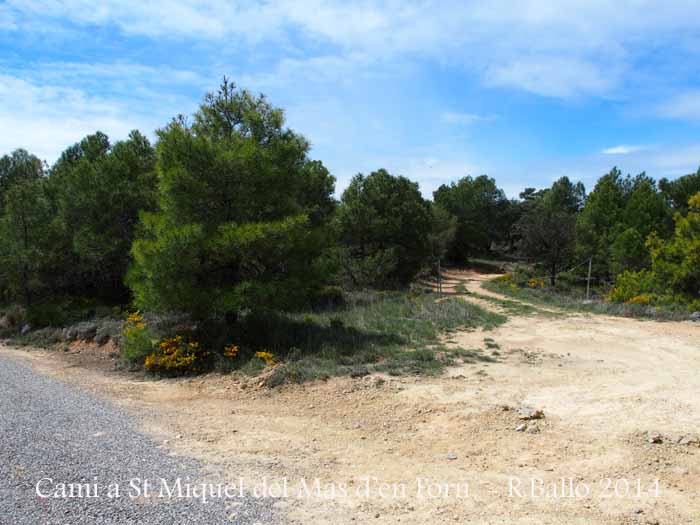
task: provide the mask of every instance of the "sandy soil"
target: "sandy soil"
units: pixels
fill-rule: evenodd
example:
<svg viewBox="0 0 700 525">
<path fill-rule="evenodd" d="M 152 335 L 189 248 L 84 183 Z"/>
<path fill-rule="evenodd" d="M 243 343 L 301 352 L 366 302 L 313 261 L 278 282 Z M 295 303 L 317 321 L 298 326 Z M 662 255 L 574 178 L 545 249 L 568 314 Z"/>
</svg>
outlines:
<svg viewBox="0 0 700 525">
<path fill-rule="evenodd" d="M 76 383 L 112 399 L 143 417 L 144 424 L 172 453 L 197 457 L 207 462 L 213 471 L 262 492 L 264 478 L 273 491 L 286 477 L 289 492 L 276 504 L 298 523 L 400 523 L 569 524 L 680 524 L 700 521 L 700 324 L 644 321 L 604 316 L 535 314 L 525 317 L 511 317 L 506 324 L 490 332 L 477 331 L 452 333 L 447 343 L 467 349 L 481 348 L 490 359 L 452 367 L 440 378 L 341 378 L 309 385 L 268 389 L 242 377 L 213 375 L 187 380 L 146 381 L 116 372 L 106 372 L 109 356 L 79 348 L 66 354 L 1 350 L 30 360 L 38 370 Z M 471 272 L 448 272 L 448 286 L 463 283 L 468 290 L 495 296 L 479 286 L 486 276 Z M 520 406 L 543 410 L 543 419 L 522 422 L 517 410 Z M 493 309 L 490 302 L 464 296 Z M 485 337 L 499 346 L 486 349 Z"/>
</svg>

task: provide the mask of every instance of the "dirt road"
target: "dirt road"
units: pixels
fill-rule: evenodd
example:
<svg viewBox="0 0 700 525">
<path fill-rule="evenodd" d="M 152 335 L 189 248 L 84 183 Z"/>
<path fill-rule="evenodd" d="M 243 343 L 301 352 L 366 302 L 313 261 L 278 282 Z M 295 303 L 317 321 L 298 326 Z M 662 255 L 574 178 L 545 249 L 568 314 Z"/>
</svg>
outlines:
<svg viewBox="0 0 700 525">
<path fill-rule="evenodd" d="M 673 524 L 700 523 L 700 323 L 657 322 L 600 316 L 535 313 L 514 317 L 496 330 L 451 333 L 447 344 L 466 349 L 482 349 L 438 378 L 340 378 L 312 385 L 259 388 L 254 380 L 214 375 L 195 379 L 139 382 L 128 377 L 71 366 L 70 356 L 59 361 L 51 354 L 32 352 L 25 357 L 39 370 L 82 385 L 145 417 L 145 429 L 173 450 L 207 463 L 214 473 L 234 479 L 243 478 L 249 488 L 287 480 L 287 494 L 274 505 L 292 521 L 303 523 L 398 523 L 571 524 Z M 453 272 L 448 279 L 489 296 L 479 285 L 487 276 L 468 272 Z M 523 407 L 543 410 L 544 418 L 525 422 L 516 409 Z M 488 301 L 465 296 L 493 309 Z"/>
</svg>

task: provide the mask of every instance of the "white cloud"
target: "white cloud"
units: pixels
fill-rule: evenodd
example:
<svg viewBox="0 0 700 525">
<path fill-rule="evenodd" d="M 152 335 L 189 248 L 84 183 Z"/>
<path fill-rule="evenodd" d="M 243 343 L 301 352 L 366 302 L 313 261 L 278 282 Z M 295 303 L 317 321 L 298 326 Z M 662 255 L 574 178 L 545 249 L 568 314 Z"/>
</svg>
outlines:
<svg viewBox="0 0 700 525">
<path fill-rule="evenodd" d="M 518 60 L 508 64 L 491 67 L 487 70 L 485 79 L 486 85 L 513 87 L 548 97 L 565 98 L 585 94 L 604 94 L 610 92 L 618 83 L 620 72 L 615 68 L 605 71 L 596 64 L 571 58 L 548 58 Z"/>
<path fill-rule="evenodd" d="M 700 91 L 690 91 L 676 96 L 658 107 L 658 114 L 663 117 L 687 120 L 700 120 Z"/>
<path fill-rule="evenodd" d="M 68 22 L 79 25 L 114 25 L 124 33 L 166 39 L 186 37 L 200 42 L 213 42 L 222 50 L 244 43 L 288 44 L 294 40 L 297 48 L 323 49 L 325 55 L 387 57 L 400 55 L 417 57 L 426 56 L 438 61 L 458 65 L 484 76 L 487 85 L 520 89 L 543 96 L 561 98 L 584 95 L 608 95 L 622 86 L 626 69 L 658 42 L 687 51 L 686 43 L 694 40 L 700 13 L 700 3 L 694 0 L 674 0 L 660 8 L 655 0 L 622 0 L 614 3 L 601 0 L 494 0 L 490 2 L 455 0 L 421 0 L 415 3 L 396 0 L 361 0 L 349 3 L 339 0 L 281 0 L 262 2 L 250 0 L 166 0 L 159 2 L 127 0 L 7 0 L 4 11 L 12 16 L 16 23 L 34 28 L 39 22 L 52 27 Z M 661 59 L 671 63 L 678 58 L 678 53 L 669 50 Z M 299 38 L 309 45 L 297 46 Z"/>
<path fill-rule="evenodd" d="M 604 149 L 601 153 L 607 155 L 626 155 L 642 151 L 649 148 L 647 146 L 635 145 L 620 145 Z"/>
<path fill-rule="evenodd" d="M 108 134 L 112 140 L 124 139 L 132 129 L 138 128 L 149 134 L 157 126 L 152 117 L 140 115 L 120 102 L 102 97 L 92 96 L 77 88 L 46 84 L 41 85 L 8 75 L 0 75 L 0 99 L 7 101 L 11 100 L 13 104 L 4 104 L 0 105 L 0 151 L 6 152 L 19 148 L 25 148 L 50 163 L 56 160 L 62 151 L 88 134 L 100 130 Z"/>
<path fill-rule="evenodd" d="M 446 112 L 441 115 L 441 121 L 449 124 L 466 125 L 471 125 L 480 122 L 492 120 L 495 118 L 489 115 L 489 116 L 470 113 L 452 112 Z"/>
<path fill-rule="evenodd" d="M 650 159 L 652 164 L 662 175 L 671 176 L 681 175 L 696 171 L 700 163 L 700 144 L 689 144 L 685 145 L 669 148 Z"/>
</svg>

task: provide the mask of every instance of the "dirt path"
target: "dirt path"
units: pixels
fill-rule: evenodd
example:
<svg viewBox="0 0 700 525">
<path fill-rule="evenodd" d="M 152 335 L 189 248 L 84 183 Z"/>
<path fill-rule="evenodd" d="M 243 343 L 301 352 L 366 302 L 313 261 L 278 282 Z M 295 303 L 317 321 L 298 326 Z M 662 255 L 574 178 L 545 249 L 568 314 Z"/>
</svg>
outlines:
<svg viewBox="0 0 700 525">
<path fill-rule="evenodd" d="M 588 315 L 548 316 L 536 314 L 512 318 L 496 330 L 452 333 L 449 344 L 467 349 L 481 348 L 490 357 L 451 368 L 440 378 L 340 378 L 322 383 L 269 390 L 234 376 L 210 376 L 187 380 L 139 382 L 122 375 L 87 371 L 36 351 L 25 355 L 39 369 L 107 395 L 144 417 L 144 426 L 177 453 L 196 456 L 230 479 L 244 478 L 249 488 L 267 481 L 288 479 L 290 497 L 280 499 L 277 506 L 298 523 L 387 523 L 590 524 L 679 524 L 700 522 L 700 443 L 693 442 L 700 429 L 700 324 L 661 322 Z M 470 291 L 498 297 L 479 286 L 486 276 L 467 271 L 448 274 L 454 292 L 460 283 Z M 522 423 L 515 408 L 524 406 L 542 409 L 544 419 Z M 317 478 L 321 494 L 304 492 L 301 480 L 311 487 Z M 465 298 L 494 308 L 489 302 L 466 294 Z"/>
</svg>

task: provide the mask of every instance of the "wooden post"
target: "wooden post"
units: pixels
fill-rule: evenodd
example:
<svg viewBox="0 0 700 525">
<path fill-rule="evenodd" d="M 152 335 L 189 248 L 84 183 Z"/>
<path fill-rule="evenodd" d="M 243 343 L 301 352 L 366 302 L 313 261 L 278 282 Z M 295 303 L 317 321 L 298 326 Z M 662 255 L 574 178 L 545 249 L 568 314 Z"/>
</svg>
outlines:
<svg viewBox="0 0 700 525">
<path fill-rule="evenodd" d="M 592 255 L 589 259 L 588 271 L 587 280 L 587 286 L 586 301 L 590 300 L 590 283 L 592 268 Z"/>
</svg>

